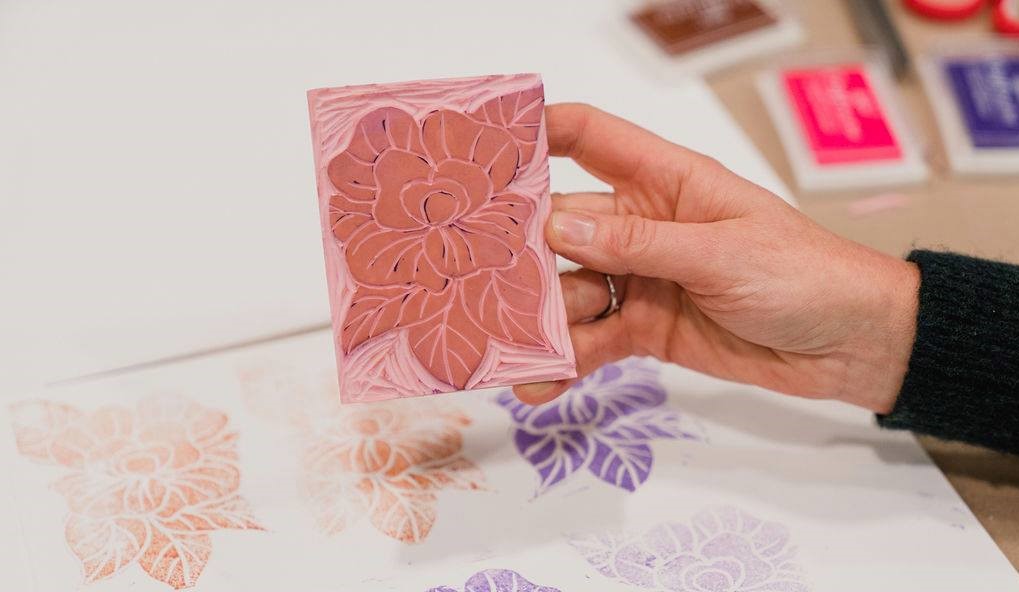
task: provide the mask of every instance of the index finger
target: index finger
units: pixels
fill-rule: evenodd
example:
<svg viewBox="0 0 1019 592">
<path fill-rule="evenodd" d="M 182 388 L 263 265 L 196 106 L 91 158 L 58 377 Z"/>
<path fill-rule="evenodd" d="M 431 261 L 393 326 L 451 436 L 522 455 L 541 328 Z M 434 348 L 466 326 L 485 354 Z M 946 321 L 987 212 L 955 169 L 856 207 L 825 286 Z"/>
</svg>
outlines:
<svg viewBox="0 0 1019 592">
<path fill-rule="evenodd" d="M 549 104 L 545 109 L 547 133 L 550 155 L 570 157 L 586 170 L 600 179 L 614 185 L 633 180 L 641 171 L 666 155 L 676 156 L 678 146 L 631 122 L 586 104 L 578 103 Z M 674 168 L 677 163 L 673 160 L 669 165 Z"/>
</svg>

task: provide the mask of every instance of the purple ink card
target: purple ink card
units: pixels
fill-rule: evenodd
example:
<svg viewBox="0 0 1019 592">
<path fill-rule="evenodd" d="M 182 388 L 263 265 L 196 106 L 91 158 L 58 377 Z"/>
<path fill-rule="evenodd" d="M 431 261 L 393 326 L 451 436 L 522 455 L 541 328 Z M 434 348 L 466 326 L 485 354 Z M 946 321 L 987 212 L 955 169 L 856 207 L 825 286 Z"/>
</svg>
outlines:
<svg viewBox="0 0 1019 592">
<path fill-rule="evenodd" d="M 945 74 L 953 93 L 962 119 L 968 131 L 971 143 L 975 148 L 986 149 L 1019 148 L 1019 57 L 994 56 L 982 59 L 967 58 L 944 61 Z"/>
</svg>

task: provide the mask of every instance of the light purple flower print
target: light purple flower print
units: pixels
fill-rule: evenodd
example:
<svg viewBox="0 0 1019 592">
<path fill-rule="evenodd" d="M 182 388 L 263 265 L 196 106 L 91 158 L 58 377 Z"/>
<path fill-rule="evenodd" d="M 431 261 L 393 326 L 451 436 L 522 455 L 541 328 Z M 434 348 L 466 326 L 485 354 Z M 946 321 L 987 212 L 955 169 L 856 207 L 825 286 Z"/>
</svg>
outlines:
<svg viewBox="0 0 1019 592">
<path fill-rule="evenodd" d="M 599 573 L 609 578 L 643 588 L 663 592 L 809 592 L 800 569 L 794 562 L 796 550 L 790 545 L 787 529 L 781 524 L 763 521 L 733 507 L 720 507 L 703 510 L 688 523 L 663 523 L 640 535 L 600 535 L 573 539 L 571 543 Z"/>
<path fill-rule="evenodd" d="M 561 592 L 558 589 L 534 584 L 530 582 L 518 573 L 510 570 L 500 569 L 491 569 L 476 573 L 468 579 L 463 588 L 462 592 Z M 461 592 L 455 588 L 444 586 L 428 590 L 427 592 Z"/>
<path fill-rule="evenodd" d="M 682 429 L 679 414 L 665 407 L 666 394 L 658 381 L 659 364 L 647 360 L 631 358 L 618 363 L 604 366 L 579 382 L 555 401 L 535 407 L 522 404 L 509 391 L 498 394 L 497 402 L 509 411 L 515 424 L 514 442 L 519 453 L 535 467 L 540 477 L 539 494 L 585 467 L 603 481 L 632 492 L 648 479 L 654 457 L 649 442 L 657 438 L 678 438 L 697 439 L 701 437 Z"/>
</svg>

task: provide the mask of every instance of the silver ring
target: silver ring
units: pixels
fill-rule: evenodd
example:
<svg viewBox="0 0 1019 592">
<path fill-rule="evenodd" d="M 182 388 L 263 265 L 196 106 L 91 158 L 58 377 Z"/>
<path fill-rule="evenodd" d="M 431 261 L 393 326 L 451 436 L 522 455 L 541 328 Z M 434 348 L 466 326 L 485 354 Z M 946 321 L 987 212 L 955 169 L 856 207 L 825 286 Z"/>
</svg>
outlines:
<svg viewBox="0 0 1019 592">
<path fill-rule="evenodd" d="M 614 281 L 611 275 L 603 274 L 608 288 L 609 298 L 609 302 L 605 309 L 594 317 L 593 320 L 601 320 L 617 312 L 620 308 L 621 304 Z"/>
</svg>

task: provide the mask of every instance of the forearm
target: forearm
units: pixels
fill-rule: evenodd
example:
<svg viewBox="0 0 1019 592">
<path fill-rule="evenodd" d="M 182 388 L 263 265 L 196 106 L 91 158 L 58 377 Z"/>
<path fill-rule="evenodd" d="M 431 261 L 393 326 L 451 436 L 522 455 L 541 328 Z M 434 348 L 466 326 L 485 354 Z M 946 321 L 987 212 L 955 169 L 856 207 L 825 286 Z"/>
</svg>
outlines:
<svg viewBox="0 0 1019 592">
<path fill-rule="evenodd" d="M 947 439 L 964 441 L 1019 454 L 1019 267 L 947 253 L 915 251 L 908 258 L 920 267 L 921 278 L 915 340 L 903 385 L 892 411 L 886 415 L 878 415 L 878 423 L 886 428 L 906 429 Z"/>
</svg>

